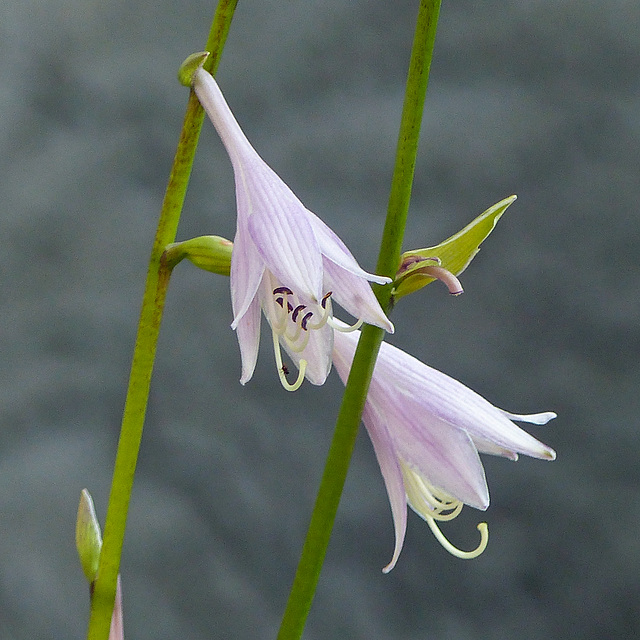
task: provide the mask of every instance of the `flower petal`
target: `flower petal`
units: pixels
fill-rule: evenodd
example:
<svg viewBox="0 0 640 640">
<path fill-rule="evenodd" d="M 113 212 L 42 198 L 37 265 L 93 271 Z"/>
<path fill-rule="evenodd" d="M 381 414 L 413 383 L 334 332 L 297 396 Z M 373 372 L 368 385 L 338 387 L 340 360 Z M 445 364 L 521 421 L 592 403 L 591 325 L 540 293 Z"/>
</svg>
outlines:
<svg viewBox="0 0 640 640">
<path fill-rule="evenodd" d="M 287 286 L 319 301 L 322 296 L 322 265 L 319 246 L 307 218 L 307 210 L 285 183 L 262 159 L 249 142 L 235 119 L 214 78 L 206 71 L 199 69 L 194 75 L 194 90 L 221 138 L 230 157 L 234 170 L 239 226 L 246 223 L 258 251 L 271 271 Z"/>
<path fill-rule="evenodd" d="M 518 460 L 518 454 L 511 450 L 500 446 L 492 442 L 477 436 L 472 436 L 472 439 L 477 449 L 480 453 L 504 457 L 514 461 Z"/>
<path fill-rule="evenodd" d="M 288 286 L 298 294 L 320 301 L 323 295 L 322 260 L 318 243 L 306 216 L 306 210 L 302 204 L 277 175 L 265 165 L 261 168 L 253 167 L 249 178 L 251 193 L 254 200 L 252 207 L 253 211 L 249 217 L 249 228 L 251 236 L 260 254 L 269 268 L 283 285 Z"/>
<path fill-rule="evenodd" d="M 514 414 L 501 409 L 498 410 L 510 420 L 520 421 L 538 425 L 544 425 L 558 416 L 555 412 L 545 412 L 534 414 Z"/>
<path fill-rule="evenodd" d="M 392 440 L 381 416 L 371 405 L 366 404 L 363 414 L 363 421 L 372 442 L 388 495 L 393 517 L 395 536 L 395 543 L 392 558 L 388 565 L 383 568 L 383 572 L 387 573 L 393 569 L 401 552 L 406 534 L 407 518 L 406 495 L 402 474 L 398 459 L 394 449 Z"/>
<path fill-rule="evenodd" d="M 241 353 L 242 371 L 240 381 L 243 385 L 251 379 L 256 366 L 260 337 L 260 330 L 261 310 L 259 300 L 256 296 L 246 311 L 236 324 L 236 333 Z"/>
<path fill-rule="evenodd" d="M 391 561 L 382 571 L 387 574 L 395 565 L 400 554 L 406 533 L 407 519 L 406 496 L 401 468 L 384 418 L 377 408 L 367 401 L 363 413 L 363 421 L 373 445 L 374 449 L 386 487 L 392 512 L 395 534 L 395 545 Z M 346 385 L 353 357 L 353 351 L 338 349 L 334 349 L 334 365 L 342 381 Z"/>
<path fill-rule="evenodd" d="M 238 223 L 231 260 L 230 287 L 234 317 L 231 327 L 235 330 L 238 324 L 256 297 L 257 292 L 264 275 L 265 266 L 250 237 L 244 221 L 238 218 Z"/>
<path fill-rule="evenodd" d="M 234 165 L 240 156 L 252 153 L 257 155 L 239 126 L 215 80 L 210 74 L 201 67 L 193 74 L 193 88 L 202 106 L 215 127 Z"/>
<path fill-rule="evenodd" d="M 287 353 L 298 369 L 300 368 L 300 360 L 304 359 L 308 363 L 305 372 L 305 377 L 313 384 L 318 386 L 323 385 L 330 372 L 332 363 L 332 354 L 334 335 L 334 330 L 327 324 L 323 327 L 309 332 L 308 342 L 304 349 L 300 352 L 292 350 L 285 340 L 281 338 L 280 342 Z"/>
<path fill-rule="evenodd" d="M 344 243 L 334 231 L 329 227 L 317 216 L 310 211 L 307 211 L 311 225 L 319 243 L 322 254 L 332 262 L 355 275 L 366 280 L 380 284 L 389 284 L 392 280 L 386 277 L 368 273 L 361 268 L 352 254 Z"/>
<path fill-rule="evenodd" d="M 325 289 L 333 292 L 332 298 L 350 314 L 356 318 L 368 323 L 382 328 L 391 334 L 395 328 L 384 313 L 367 280 L 355 275 L 351 272 L 346 270 L 326 258 L 324 261 Z"/>
<path fill-rule="evenodd" d="M 381 379 L 392 380 L 398 393 L 408 398 L 418 397 L 423 408 L 445 421 L 467 431 L 471 437 L 491 443 L 509 451 L 544 459 L 555 459 L 555 452 L 510 421 L 503 412 L 495 407 L 477 393 L 451 377 L 428 366 L 404 352 L 384 342 L 376 369 Z"/>
<path fill-rule="evenodd" d="M 467 432 L 443 421 L 433 414 L 425 410 L 419 401 L 405 397 L 396 397 L 388 386 L 388 381 L 381 380 L 375 370 L 369 393 L 370 403 L 384 412 L 397 455 L 413 469 L 426 478 L 430 484 L 466 504 L 485 511 L 489 504 L 489 497 L 484 471 L 475 445 Z"/>
</svg>

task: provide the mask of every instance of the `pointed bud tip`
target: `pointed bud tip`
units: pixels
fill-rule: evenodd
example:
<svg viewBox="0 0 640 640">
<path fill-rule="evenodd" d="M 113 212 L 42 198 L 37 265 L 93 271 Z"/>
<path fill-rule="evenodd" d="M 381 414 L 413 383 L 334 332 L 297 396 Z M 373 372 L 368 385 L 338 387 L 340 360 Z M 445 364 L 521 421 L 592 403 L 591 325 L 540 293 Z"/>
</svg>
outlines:
<svg viewBox="0 0 640 640">
<path fill-rule="evenodd" d="M 193 76 L 197 70 L 201 67 L 209 56 L 210 52 L 205 51 L 190 54 L 180 66 L 178 73 L 178 81 L 184 86 L 191 88 Z"/>
</svg>

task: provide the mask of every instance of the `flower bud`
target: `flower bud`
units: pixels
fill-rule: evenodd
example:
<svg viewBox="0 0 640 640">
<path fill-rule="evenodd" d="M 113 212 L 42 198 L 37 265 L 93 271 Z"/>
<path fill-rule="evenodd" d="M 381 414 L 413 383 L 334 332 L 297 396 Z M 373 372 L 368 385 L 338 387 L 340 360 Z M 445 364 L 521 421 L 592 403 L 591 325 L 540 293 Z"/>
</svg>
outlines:
<svg viewBox="0 0 640 640">
<path fill-rule="evenodd" d="M 85 575 L 90 584 L 93 582 L 97 573 L 102 543 L 101 530 L 95 512 L 93 501 L 87 489 L 83 489 L 81 493 L 80 501 L 78 509 L 76 527 L 76 545 L 81 564 Z"/>
<path fill-rule="evenodd" d="M 222 275 L 229 276 L 233 243 L 227 239 L 217 236 L 210 235 L 197 237 L 183 242 L 174 243 L 167 246 L 164 256 L 167 264 L 172 267 L 185 258 L 189 259 L 196 266 L 201 269 Z"/>
</svg>

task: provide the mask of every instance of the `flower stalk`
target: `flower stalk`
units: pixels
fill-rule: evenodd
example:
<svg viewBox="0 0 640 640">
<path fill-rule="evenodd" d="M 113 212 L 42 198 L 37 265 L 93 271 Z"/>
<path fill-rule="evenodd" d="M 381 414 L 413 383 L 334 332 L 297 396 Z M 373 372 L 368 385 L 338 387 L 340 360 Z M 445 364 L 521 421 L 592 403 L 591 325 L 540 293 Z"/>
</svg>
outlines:
<svg viewBox="0 0 640 640">
<path fill-rule="evenodd" d="M 133 357 L 104 530 L 103 544 L 94 585 L 87 640 L 108 640 L 117 587 L 117 583 L 129 504 L 142 434 L 153 366 L 164 304 L 171 270 L 161 259 L 166 246 L 174 242 L 204 116 L 203 111 L 194 93 L 190 92 L 182 129 L 160 214 L 150 259 Z M 238 0 L 220 0 L 214 16 L 206 48 L 212 55 L 204 62 L 208 70 L 214 72 L 218 65 L 234 12 Z"/>
</svg>

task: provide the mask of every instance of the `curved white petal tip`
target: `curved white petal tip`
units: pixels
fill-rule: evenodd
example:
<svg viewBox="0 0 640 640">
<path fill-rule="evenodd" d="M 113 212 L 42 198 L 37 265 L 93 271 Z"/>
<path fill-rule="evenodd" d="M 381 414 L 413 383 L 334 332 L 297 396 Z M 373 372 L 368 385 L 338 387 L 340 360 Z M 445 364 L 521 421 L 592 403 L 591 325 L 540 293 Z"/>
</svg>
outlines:
<svg viewBox="0 0 640 640">
<path fill-rule="evenodd" d="M 388 574 L 395 566 L 399 557 L 400 554 L 400 550 L 395 550 L 394 555 L 389 564 L 385 566 L 382 570 L 383 574 Z"/>
<path fill-rule="evenodd" d="M 556 418 L 557 414 L 554 412 L 545 412 L 534 414 L 515 414 L 502 410 L 501 410 L 503 414 L 512 420 L 530 423 L 532 424 L 543 425 Z"/>
</svg>

